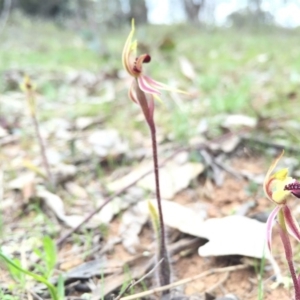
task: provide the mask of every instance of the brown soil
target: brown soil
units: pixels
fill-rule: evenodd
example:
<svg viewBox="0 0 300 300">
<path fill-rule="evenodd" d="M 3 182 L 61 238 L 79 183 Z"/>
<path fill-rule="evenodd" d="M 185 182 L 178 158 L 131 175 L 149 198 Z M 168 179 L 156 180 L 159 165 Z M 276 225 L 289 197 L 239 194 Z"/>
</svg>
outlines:
<svg viewBox="0 0 300 300">
<path fill-rule="evenodd" d="M 246 193 L 246 189 L 249 183 L 245 180 L 238 180 L 231 175 L 226 174 L 224 182 L 222 186 L 217 188 L 211 183 L 207 184 L 207 178 L 204 185 L 199 183 L 194 187 L 193 191 L 189 190 L 183 192 L 177 195 L 174 200 L 178 203 L 188 205 L 194 202 L 197 197 L 199 202 L 207 204 L 208 210 L 208 217 L 221 217 L 232 213 L 233 209 L 236 209 L 250 200 L 255 201 L 256 205 L 248 214 L 265 211 L 272 208 L 272 204 L 263 196 L 262 187 L 259 187 L 256 194 L 250 195 Z M 199 296 L 207 292 L 217 296 L 223 296 L 230 293 L 235 295 L 240 299 L 258 299 L 258 287 L 261 280 L 259 280 L 259 272 L 253 267 L 249 265 L 249 268 L 228 273 L 214 274 L 184 285 L 183 292 L 189 296 Z M 196 251 L 190 255 L 185 257 L 176 256 L 173 260 L 173 269 L 174 281 L 192 277 L 205 271 L 215 268 L 219 268 L 246 262 L 243 257 L 220 257 L 204 258 L 199 256 Z M 263 273 L 263 299 L 269 300 L 284 299 L 292 299 L 293 289 L 280 286 L 274 288 L 274 281 L 270 278 L 273 274 L 270 267 Z M 267 167 L 262 159 L 248 159 L 250 158 L 235 158 L 231 165 L 238 170 L 246 170 L 254 174 L 260 174 L 264 173 Z M 280 267 L 284 276 L 289 276 L 281 242 L 275 229 L 273 241 L 273 250 L 276 260 Z M 122 249 L 122 246 L 118 246 L 110 258 L 121 257 L 126 260 L 131 257 Z M 141 244 L 145 245 L 151 242 L 151 235 L 147 229 L 147 238 L 141 233 Z M 256 262 L 259 268 L 261 262 Z M 208 191 L 202 191 L 206 189 L 207 187 Z"/>
<path fill-rule="evenodd" d="M 176 196 L 174 201 L 184 205 L 194 204 L 196 202 L 203 204 L 207 207 L 207 217 L 220 217 L 228 215 L 249 201 L 254 201 L 257 205 L 249 211 L 247 215 L 259 212 L 263 212 L 272 208 L 272 203 L 265 199 L 262 192 L 262 187 L 258 186 L 258 190 L 251 193 L 247 192 L 250 183 L 245 180 L 238 180 L 229 174 L 226 174 L 222 187 L 216 187 L 211 179 L 203 178 L 193 183 L 192 188 L 184 191 Z M 292 299 L 293 289 L 281 286 L 274 288 L 274 282 L 269 278 L 273 275 L 270 267 L 264 272 L 262 280 L 259 279 L 259 273 L 253 266 L 249 266 L 247 269 L 234 271 L 227 273 L 214 274 L 187 284 L 183 286 L 182 292 L 189 296 L 203 295 L 204 292 L 208 292 L 216 296 L 223 296 L 229 293 L 235 294 L 240 299 L 258 299 L 258 285 L 262 281 L 264 293 L 263 299 L 269 300 L 284 299 Z M 213 268 L 219 268 L 242 263 L 246 263 L 243 257 L 232 257 L 206 258 L 200 257 L 196 251 L 186 256 L 175 255 L 172 259 L 174 281 L 191 277 Z M 238 174 L 240 170 L 246 170 L 254 174 L 261 174 L 266 172 L 267 167 L 262 159 L 250 159 L 246 157 L 232 159 L 231 166 Z M 75 255 L 69 254 L 71 247 L 67 243 L 60 251 L 59 256 L 60 266 L 60 270 L 65 271 L 82 264 L 84 259 L 80 251 Z M 275 229 L 273 236 L 273 253 L 282 271 L 282 276 L 289 276 L 281 242 Z M 127 252 L 121 244 L 116 244 L 107 254 L 108 260 L 126 262 L 134 257 Z M 146 249 L 153 249 L 153 233 L 150 226 L 146 226 L 140 235 L 141 245 L 139 252 L 141 253 Z M 109 238 L 118 236 L 119 222 L 119 218 L 115 218 L 115 220 L 110 224 L 108 236 L 105 241 L 109 240 Z M 9 278 L 4 272 L 0 276 L 0 280 L 8 282 Z M 101 282 L 95 278 L 94 283 L 101 284 Z M 147 287 L 151 287 L 154 280 Z M 87 259 L 92 259 L 92 257 L 87 257 Z M 122 272 L 122 267 L 118 270 Z M 137 288 L 134 292 L 139 292 Z"/>
</svg>

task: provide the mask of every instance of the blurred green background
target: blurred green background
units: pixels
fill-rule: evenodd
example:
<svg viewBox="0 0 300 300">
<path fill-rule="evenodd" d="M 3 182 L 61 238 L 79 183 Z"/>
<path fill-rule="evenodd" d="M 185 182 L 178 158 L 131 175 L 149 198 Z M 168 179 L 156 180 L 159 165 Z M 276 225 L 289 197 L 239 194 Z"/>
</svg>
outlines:
<svg viewBox="0 0 300 300">
<path fill-rule="evenodd" d="M 222 132 L 222 116 L 229 113 L 250 115 L 259 121 L 259 134 L 264 138 L 288 144 L 298 143 L 299 119 L 300 51 L 298 18 L 300 6 L 296 1 L 265 1 L 255 0 L 241 1 L 169 0 L 163 1 L 145 0 L 68 0 L 43 1 L 33 0 L 1 0 L 1 28 L 0 70 L 2 79 L 0 86 L 2 94 L 17 92 L 19 83 L 25 73 L 29 74 L 38 85 L 38 91 L 47 101 L 39 104 L 42 109 L 39 113 L 42 120 L 55 116 L 73 119 L 79 116 L 105 115 L 108 126 L 123 128 L 124 121 L 130 119 L 137 114 L 138 109 L 130 103 L 127 96 L 130 80 L 122 69 L 121 54 L 123 46 L 130 29 L 130 19 L 135 18 L 137 26 L 136 36 L 139 43 L 139 53 L 148 52 L 152 57 L 152 62 L 144 68 L 155 79 L 188 92 L 190 96 L 163 94 L 164 105 L 158 105 L 157 119 L 163 133 L 181 143 L 185 143 L 199 132 L 199 122 L 204 120 L 209 129 L 208 136 L 213 137 Z M 140 118 L 135 118 L 122 134 L 130 138 L 132 129 L 140 127 Z"/>
</svg>

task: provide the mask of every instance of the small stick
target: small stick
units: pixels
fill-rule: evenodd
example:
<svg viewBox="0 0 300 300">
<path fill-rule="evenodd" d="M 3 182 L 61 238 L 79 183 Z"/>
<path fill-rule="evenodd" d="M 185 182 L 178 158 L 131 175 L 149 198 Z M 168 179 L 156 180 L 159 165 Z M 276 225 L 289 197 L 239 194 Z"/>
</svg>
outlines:
<svg viewBox="0 0 300 300">
<path fill-rule="evenodd" d="M 149 276 L 156 270 L 163 260 L 163 257 L 152 269 L 138 280 L 136 281 L 133 279 L 131 283 L 126 287 L 124 291 L 117 296 L 114 300 L 118 300 L 121 299 L 121 298 L 128 290 L 136 285 L 142 281 Z"/>
<path fill-rule="evenodd" d="M 198 279 L 218 273 L 229 272 L 245 269 L 249 267 L 248 265 L 235 265 L 237 266 L 233 266 L 222 268 L 217 268 L 209 270 L 194 276 L 184 279 L 178 281 L 171 284 L 160 287 L 150 290 L 146 291 L 133 295 L 121 298 L 119 299 L 122 300 L 132 300 L 147 296 L 167 290 L 168 290 L 174 287 L 189 283 Z"/>
<path fill-rule="evenodd" d="M 222 278 L 215 284 L 205 291 L 207 293 L 211 293 L 213 291 L 227 280 L 229 276 L 229 272 L 227 272 L 223 278 Z"/>
</svg>

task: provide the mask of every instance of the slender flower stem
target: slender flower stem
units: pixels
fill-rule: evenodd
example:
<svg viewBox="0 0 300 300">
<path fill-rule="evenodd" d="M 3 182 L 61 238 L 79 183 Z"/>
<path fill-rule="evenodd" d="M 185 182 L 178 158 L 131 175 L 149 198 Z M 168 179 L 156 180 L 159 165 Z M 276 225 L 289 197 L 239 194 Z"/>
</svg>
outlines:
<svg viewBox="0 0 300 300">
<path fill-rule="evenodd" d="M 300 288 L 293 262 L 292 257 L 293 256 L 292 249 L 288 233 L 287 232 L 284 228 L 283 229 L 279 223 L 279 231 L 282 242 L 284 247 L 285 253 L 289 268 L 291 276 L 293 281 L 295 293 L 295 300 L 300 300 Z"/>
<path fill-rule="evenodd" d="M 162 209 L 161 200 L 160 190 L 159 173 L 158 158 L 157 151 L 156 128 L 153 120 L 148 123 L 150 129 L 152 144 L 153 156 L 154 170 L 155 180 L 156 194 L 158 210 L 160 226 L 159 256 L 159 260 L 163 259 L 159 267 L 160 270 L 159 275 L 160 285 L 162 286 L 170 284 L 170 265 L 166 247 L 165 228 Z M 166 295 L 168 292 L 166 290 Z"/>
<path fill-rule="evenodd" d="M 38 141 L 43 164 L 48 180 L 49 180 L 51 189 L 55 188 L 54 187 L 54 183 L 53 178 L 48 161 L 46 153 L 46 150 L 44 142 L 40 132 L 38 120 L 37 122 L 36 114 L 35 113 L 31 113 L 31 116 L 35 131 Z"/>
</svg>

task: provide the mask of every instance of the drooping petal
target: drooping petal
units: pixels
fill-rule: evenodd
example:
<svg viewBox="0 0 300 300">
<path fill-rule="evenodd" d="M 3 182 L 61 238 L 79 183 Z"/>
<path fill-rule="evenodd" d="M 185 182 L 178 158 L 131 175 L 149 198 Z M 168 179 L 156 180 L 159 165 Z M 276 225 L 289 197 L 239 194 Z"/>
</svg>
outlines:
<svg viewBox="0 0 300 300">
<path fill-rule="evenodd" d="M 132 84 L 129 90 L 129 91 L 128 95 L 131 100 L 137 104 L 138 104 L 138 101 L 135 90 L 134 91 L 135 87 L 135 83 L 133 81 Z"/>
<path fill-rule="evenodd" d="M 282 242 L 284 246 L 285 252 L 286 257 L 288 261 L 291 261 L 292 259 L 293 254 L 291 245 L 289 237 L 287 232 L 279 225 L 279 232 Z"/>
<path fill-rule="evenodd" d="M 132 27 L 130 32 L 125 43 L 122 54 L 122 60 L 123 66 L 130 75 L 134 76 L 134 74 L 132 72 L 132 68 L 133 66 L 131 61 L 131 53 L 135 50 L 137 45 L 136 41 L 132 43 L 132 39 L 134 34 L 135 28 L 134 23 L 134 19 L 132 19 Z"/>
<path fill-rule="evenodd" d="M 300 241 L 300 229 L 297 221 L 291 213 L 291 212 L 288 206 L 286 205 L 284 205 L 282 209 L 283 209 L 283 212 L 286 226 L 289 233 L 299 241 Z"/>
<path fill-rule="evenodd" d="M 145 82 L 146 80 L 148 84 L 155 88 L 162 90 L 170 91 L 179 93 L 188 94 L 187 92 L 177 89 L 175 89 L 163 83 L 157 81 L 146 75 L 144 75 Z"/>
<path fill-rule="evenodd" d="M 264 187 L 264 191 L 269 200 L 273 201 L 272 197 L 271 184 L 273 182 L 274 178 L 271 174 L 277 165 L 279 161 L 282 157 L 284 153 L 284 149 L 279 156 L 274 160 L 269 169 L 266 175 L 263 186 Z"/>
<path fill-rule="evenodd" d="M 274 209 L 270 214 L 268 218 L 266 223 L 267 233 L 267 244 L 270 251 L 271 253 L 271 249 L 272 233 L 272 229 L 274 220 L 279 211 L 282 207 L 278 205 Z"/>
<path fill-rule="evenodd" d="M 139 86 L 142 91 L 146 93 L 154 94 L 155 95 L 159 95 L 161 94 L 159 90 L 154 88 L 150 85 L 148 83 L 145 79 L 145 75 L 141 75 L 137 78 Z"/>
</svg>

